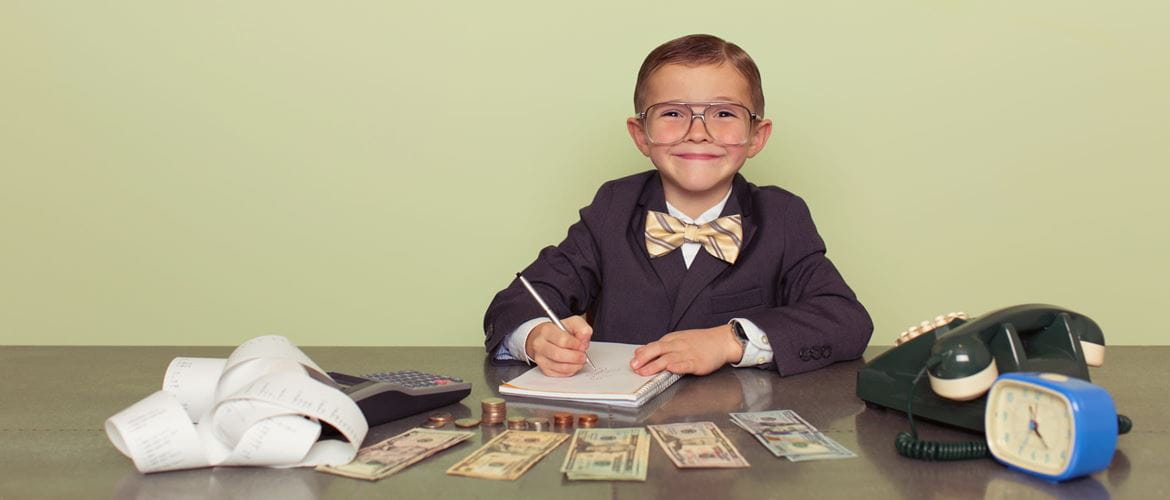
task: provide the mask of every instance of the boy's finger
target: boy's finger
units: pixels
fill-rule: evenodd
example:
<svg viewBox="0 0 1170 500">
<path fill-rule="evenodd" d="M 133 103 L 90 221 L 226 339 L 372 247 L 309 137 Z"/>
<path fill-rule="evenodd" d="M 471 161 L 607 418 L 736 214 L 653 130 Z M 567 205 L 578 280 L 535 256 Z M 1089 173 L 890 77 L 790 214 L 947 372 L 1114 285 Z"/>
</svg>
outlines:
<svg viewBox="0 0 1170 500">
<path fill-rule="evenodd" d="M 661 342 L 653 342 L 635 350 L 634 358 L 631 361 L 631 368 L 636 370 L 650 361 L 662 355 L 666 350 L 666 345 Z"/>
<path fill-rule="evenodd" d="M 574 337 L 579 340 L 581 350 L 587 350 L 589 346 L 591 337 L 593 332 L 591 327 L 586 326 L 584 329 L 574 332 Z"/>
<path fill-rule="evenodd" d="M 647 363 L 642 368 L 634 370 L 640 375 L 647 376 L 656 374 L 664 370 L 670 363 L 673 357 L 670 353 L 665 355 L 660 356 Z"/>
<path fill-rule="evenodd" d="M 558 330 L 547 336 L 548 342 L 560 348 L 579 350 L 578 346 L 580 342 L 574 336 L 562 331 Z"/>
<path fill-rule="evenodd" d="M 580 366 L 556 362 L 546 358 L 539 363 L 538 364 L 546 375 L 560 377 L 567 377 L 572 375 L 579 371 Z"/>
<path fill-rule="evenodd" d="M 542 373 L 547 376 L 552 377 L 567 377 L 572 375 L 567 373 L 554 370 L 554 369 L 542 366 L 540 368 Z"/>
<path fill-rule="evenodd" d="M 573 316 L 565 319 L 563 322 L 568 330 L 576 337 L 583 340 L 587 340 L 592 335 L 593 329 L 581 316 Z"/>
<path fill-rule="evenodd" d="M 583 365 L 585 362 L 585 354 L 580 351 L 572 349 L 554 348 L 546 356 L 557 363 L 566 363 L 576 365 Z"/>
</svg>

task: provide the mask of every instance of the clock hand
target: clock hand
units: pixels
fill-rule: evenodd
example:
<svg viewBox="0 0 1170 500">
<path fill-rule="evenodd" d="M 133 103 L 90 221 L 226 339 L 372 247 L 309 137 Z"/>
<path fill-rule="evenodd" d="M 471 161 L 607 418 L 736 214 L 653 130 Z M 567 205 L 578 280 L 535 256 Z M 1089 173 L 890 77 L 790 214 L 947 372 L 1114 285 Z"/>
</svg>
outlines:
<svg viewBox="0 0 1170 500">
<path fill-rule="evenodd" d="M 1047 449 L 1049 448 L 1047 444 L 1046 445 L 1046 441 L 1040 433 L 1037 426 L 1033 425 L 1033 431 L 1038 437 L 1046 450 Z"/>
<path fill-rule="evenodd" d="M 1037 435 L 1045 449 L 1049 448 L 1045 440 L 1041 434 L 1038 429 L 1038 424 L 1036 420 L 1036 416 L 1035 407 L 1029 404 L 1028 408 L 1031 416 L 1028 425 L 1030 430 Z"/>
</svg>

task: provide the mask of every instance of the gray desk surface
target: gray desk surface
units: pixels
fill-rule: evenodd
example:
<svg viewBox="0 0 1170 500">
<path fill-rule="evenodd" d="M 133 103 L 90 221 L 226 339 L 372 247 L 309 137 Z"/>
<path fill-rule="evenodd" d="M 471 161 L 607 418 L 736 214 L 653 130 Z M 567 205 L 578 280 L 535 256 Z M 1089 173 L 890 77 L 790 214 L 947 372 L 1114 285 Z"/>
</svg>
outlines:
<svg viewBox="0 0 1170 500">
<path fill-rule="evenodd" d="M 785 378 L 757 369 L 725 369 L 703 378 L 686 377 L 637 416 L 602 412 L 601 426 L 619 427 L 681 421 L 712 421 L 719 425 L 753 464 L 749 470 L 678 470 L 655 444 L 646 483 L 568 481 L 558 471 L 566 449 L 563 445 L 517 481 L 493 481 L 444 475 L 444 470 L 492 436 L 490 429 L 477 429 L 474 439 L 382 481 L 372 483 L 319 473 L 309 469 L 219 468 L 142 475 L 109 442 L 103 430 L 104 419 L 159 389 L 166 366 L 176 356 L 226 357 L 231 348 L 185 347 L 0 347 L 0 443 L 0 498 L 360 498 L 386 496 L 397 498 L 613 498 L 800 498 L 804 497 L 1025 498 L 1165 498 L 1170 496 L 1170 429 L 1165 384 L 1170 374 L 1170 347 L 1110 347 L 1106 366 L 1093 370 L 1094 381 L 1110 390 L 1119 409 L 1135 421 L 1135 430 L 1121 438 L 1111 468 L 1087 478 L 1056 485 L 1009 471 L 992 460 L 945 463 L 916 462 L 895 455 L 893 437 L 909 427 L 899 412 L 868 408 L 854 395 L 855 375 L 862 362 L 841 363 L 819 371 Z M 489 366 L 480 348 L 310 347 L 303 350 L 324 369 L 354 373 L 396 369 L 414 369 L 457 376 L 473 383 L 472 395 L 447 409 L 458 417 L 479 415 L 478 401 L 494 395 L 499 382 L 523 372 L 523 368 Z M 860 455 L 857 459 L 796 463 L 773 457 L 748 434 L 729 422 L 727 412 L 792 408 L 831 437 Z M 371 429 L 367 445 L 422 423 L 424 414 Z M 975 436 L 926 423 L 919 430 L 928 439 L 970 439 Z M 510 403 L 510 415 L 530 415 L 549 411 Z M 868 360 L 886 349 L 878 346 L 865 352 Z"/>
</svg>

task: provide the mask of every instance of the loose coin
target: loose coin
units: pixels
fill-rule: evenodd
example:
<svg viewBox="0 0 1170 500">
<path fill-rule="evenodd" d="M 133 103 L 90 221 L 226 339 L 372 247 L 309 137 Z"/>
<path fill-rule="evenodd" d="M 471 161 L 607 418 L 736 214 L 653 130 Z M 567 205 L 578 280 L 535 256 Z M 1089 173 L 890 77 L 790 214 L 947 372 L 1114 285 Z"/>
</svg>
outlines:
<svg viewBox="0 0 1170 500">
<path fill-rule="evenodd" d="M 528 430 L 528 423 L 524 417 L 509 417 L 507 420 L 507 425 L 508 429 L 515 430 Z"/>
<path fill-rule="evenodd" d="M 531 430 L 536 431 L 543 432 L 548 431 L 550 423 L 548 419 L 543 417 L 533 417 L 526 420 L 528 425 Z"/>
<path fill-rule="evenodd" d="M 440 424 L 445 424 L 454 420 L 452 414 L 445 412 L 441 412 L 429 415 L 428 420 L 435 423 Z"/>
<path fill-rule="evenodd" d="M 578 418 L 578 422 L 580 425 L 591 424 L 596 424 L 599 419 L 598 415 L 592 413 L 580 414 Z"/>
<path fill-rule="evenodd" d="M 470 428 L 478 426 L 480 424 L 480 420 L 472 418 L 462 418 L 454 421 L 455 426 L 462 428 Z"/>
<path fill-rule="evenodd" d="M 439 429 L 445 427 L 446 423 L 437 423 L 432 421 L 428 421 L 427 423 L 422 424 L 422 427 L 429 429 Z"/>
</svg>

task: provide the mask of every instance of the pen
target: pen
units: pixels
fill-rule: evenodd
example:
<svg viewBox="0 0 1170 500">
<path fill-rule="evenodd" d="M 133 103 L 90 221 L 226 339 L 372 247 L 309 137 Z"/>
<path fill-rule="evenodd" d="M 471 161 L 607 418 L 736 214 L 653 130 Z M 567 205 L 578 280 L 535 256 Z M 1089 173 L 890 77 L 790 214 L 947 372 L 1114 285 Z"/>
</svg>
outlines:
<svg viewBox="0 0 1170 500">
<path fill-rule="evenodd" d="M 527 290 L 545 312 L 549 319 L 559 328 L 564 332 L 569 333 L 564 324 L 560 321 L 540 295 L 528 281 L 518 272 L 516 275 Z M 587 352 L 585 354 L 587 362 L 592 369 L 597 369 L 589 358 Z"/>
</svg>

